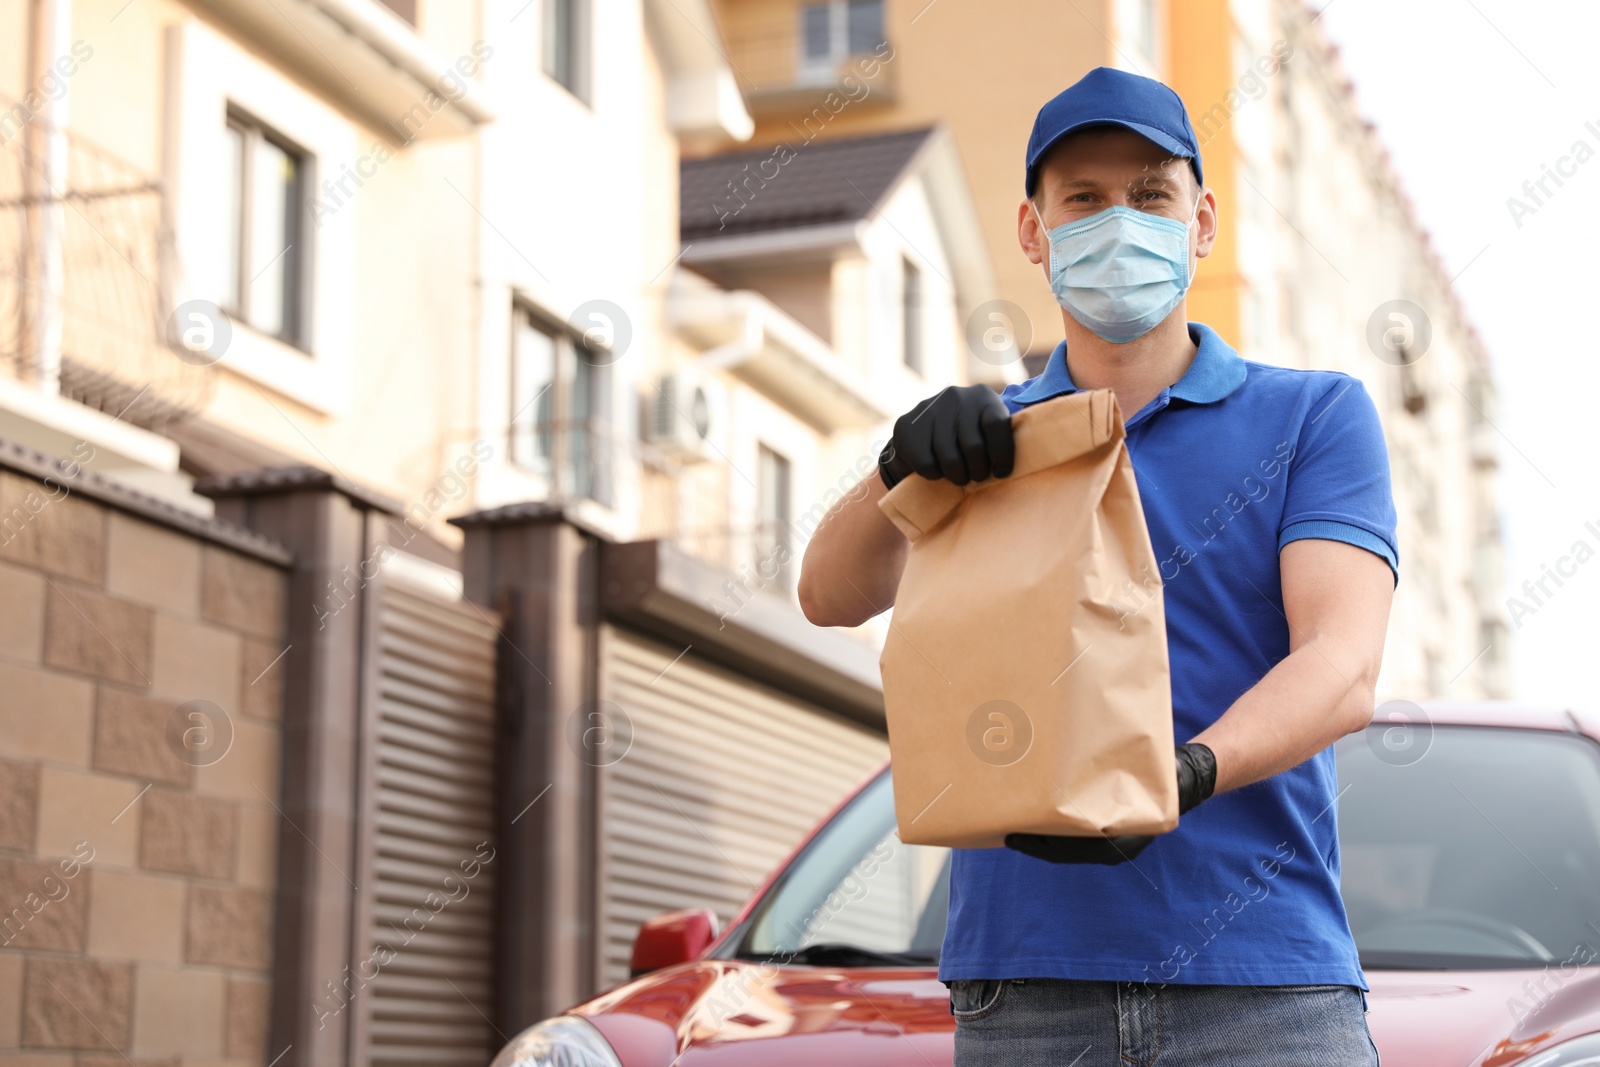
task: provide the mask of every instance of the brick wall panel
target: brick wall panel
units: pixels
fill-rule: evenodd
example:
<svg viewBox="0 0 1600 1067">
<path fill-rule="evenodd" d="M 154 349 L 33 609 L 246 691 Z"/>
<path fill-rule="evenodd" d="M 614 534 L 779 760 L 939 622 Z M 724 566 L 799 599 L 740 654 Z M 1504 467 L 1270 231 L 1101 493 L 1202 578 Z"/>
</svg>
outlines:
<svg viewBox="0 0 1600 1067">
<path fill-rule="evenodd" d="M 127 1047 L 130 1038 L 133 977 L 132 965 L 88 961 L 31 958 L 26 962 L 22 1042 L 26 1048 L 51 1049 L 118 1050 Z"/>
<path fill-rule="evenodd" d="M 225 1054 L 228 1059 L 239 1060 L 265 1059 L 267 1036 L 267 1023 L 270 1004 L 270 987 L 266 981 L 252 978 L 233 978 L 228 986 L 225 1040 Z"/>
<path fill-rule="evenodd" d="M 152 699 L 109 686 L 102 686 L 97 695 L 93 765 L 95 769 L 174 785 L 188 785 L 193 779 L 193 767 L 181 757 L 169 734 L 169 722 L 179 706 L 176 702 Z"/>
<path fill-rule="evenodd" d="M 49 581 L 46 599 L 46 623 L 44 657 L 46 664 L 142 688 L 150 684 L 153 632 L 153 618 L 151 610 L 68 583 Z"/>
<path fill-rule="evenodd" d="M 37 765 L 0 760 L 0 848 L 8 848 L 26 852 L 33 852 L 37 824 L 39 787 L 39 771 Z"/>
<path fill-rule="evenodd" d="M 270 962 L 271 898 L 265 893 L 247 889 L 194 886 L 190 891 L 187 912 L 185 958 L 190 963 L 215 964 L 246 969 L 265 969 Z"/>
<path fill-rule="evenodd" d="M 108 591 L 127 599 L 189 617 L 199 616 L 200 602 L 202 545 L 193 538 L 113 511 L 108 522 L 106 587 Z"/>
<path fill-rule="evenodd" d="M 285 584 L 280 573 L 268 565 L 222 549 L 207 547 L 203 560 L 202 613 L 204 619 L 260 638 L 275 639 L 283 633 Z"/>
<path fill-rule="evenodd" d="M 87 679 L 16 664 L 0 663 L 0 692 L 7 698 L 0 702 L 0 752 L 16 758 L 45 760 L 87 767 L 90 757 L 94 693 L 94 684 Z"/>
<path fill-rule="evenodd" d="M 83 871 L 75 878 L 66 878 L 56 862 L 0 858 L 0 904 L 5 910 L 0 916 L 0 944 L 9 949 L 38 949 L 62 952 L 83 952 L 85 943 L 88 892 Z"/>
<path fill-rule="evenodd" d="M 76 856 L 81 860 L 105 865 L 133 867 L 136 863 L 138 837 L 142 811 L 140 794 L 145 785 L 122 778 L 43 766 L 40 775 L 40 790 L 38 852 L 47 858 Z"/>
<path fill-rule="evenodd" d="M 0 654 L 18 660 L 37 663 L 40 659 L 43 647 L 45 594 L 47 587 L 43 576 L 20 567 L 0 563 L 0 602 L 7 608 L 0 616 Z"/>
<path fill-rule="evenodd" d="M 238 805 L 227 801 L 177 793 L 163 789 L 153 789 L 144 797 L 140 855 L 140 865 L 146 869 L 199 876 L 210 879 L 231 880 L 236 877 L 239 825 Z"/>
<path fill-rule="evenodd" d="M 246 638 L 243 645 L 240 678 L 240 711 L 247 716 L 276 722 L 282 718 L 283 686 L 289 657 L 293 655 L 292 649 L 286 652 L 280 642 Z"/>
<path fill-rule="evenodd" d="M 88 894 L 89 900 L 88 954 L 94 958 L 177 964 L 181 963 L 186 885 L 178 879 L 103 868 L 92 872 Z"/>
</svg>

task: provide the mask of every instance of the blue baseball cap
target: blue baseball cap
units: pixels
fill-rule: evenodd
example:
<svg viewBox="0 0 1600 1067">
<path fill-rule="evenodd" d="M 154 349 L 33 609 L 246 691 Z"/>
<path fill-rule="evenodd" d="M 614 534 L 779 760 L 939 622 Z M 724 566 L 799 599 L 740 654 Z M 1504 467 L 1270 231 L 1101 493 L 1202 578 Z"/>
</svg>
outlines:
<svg viewBox="0 0 1600 1067">
<path fill-rule="evenodd" d="M 1037 184 L 1037 162 L 1064 137 L 1086 127 L 1112 125 L 1132 130 L 1178 158 L 1188 158 L 1197 181 L 1204 185 L 1198 144 L 1187 112 L 1177 93 L 1160 81 L 1103 66 L 1093 70 L 1045 104 L 1038 113 L 1027 146 L 1025 192 L 1031 198 Z"/>
</svg>

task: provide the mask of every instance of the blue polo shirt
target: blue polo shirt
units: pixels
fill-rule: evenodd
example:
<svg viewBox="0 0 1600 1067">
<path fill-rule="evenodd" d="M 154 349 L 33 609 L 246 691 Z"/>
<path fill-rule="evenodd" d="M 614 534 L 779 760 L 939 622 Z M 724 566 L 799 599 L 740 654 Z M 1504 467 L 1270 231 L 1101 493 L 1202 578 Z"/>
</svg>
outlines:
<svg viewBox="0 0 1600 1067">
<path fill-rule="evenodd" d="M 1344 541 L 1380 555 L 1398 572 L 1387 450 L 1375 407 L 1360 381 L 1342 373 L 1298 370 L 1245 361 L 1209 327 L 1189 324 L 1199 351 L 1182 378 L 1126 420 L 1127 441 L 1162 582 L 1176 740 L 1187 741 L 1208 726 L 1290 652 L 1278 564 L 1280 548 L 1301 537 Z M 1209 799 L 1131 861 L 1114 866 L 1052 864 L 1006 848 L 954 850 L 949 915 L 938 975 L 942 979 L 1034 977 L 1227 985 L 1342 984 L 1366 988 L 1340 896 L 1334 752 L 1329 748 L 1289 771 Z M 1001 393 L 1010 411 L 1075 390 L 1061 344 L 1039 376 Z"/>
</svg>

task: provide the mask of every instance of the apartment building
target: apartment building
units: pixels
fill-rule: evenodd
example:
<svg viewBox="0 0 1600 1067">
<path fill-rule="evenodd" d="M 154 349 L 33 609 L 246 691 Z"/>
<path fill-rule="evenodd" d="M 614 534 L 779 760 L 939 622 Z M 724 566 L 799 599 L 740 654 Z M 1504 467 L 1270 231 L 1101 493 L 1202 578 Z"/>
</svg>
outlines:
<svg viewBox="0 0 1600 1067">
<path fill-rule="evenodd" d="M 1429 696 L 1456 699 L 1503 699 L 1510 694 L 1510 635 L 1502 594 L 1503 537 L 1496 488 L 1499 471 L 1495 383 L 1487 351 L 1451 287 L 1452 275 L 1435 252 L 1389 162 L 1386 151 L 1357 108 L 1353 91 L 1312 13 L 1300 4 L 1254 4 L 1237 20 L 1235 85 L 1250 80 L 1265 107 L 1242 101 L 1232 121 L 1237 229 L 1237 301 L 1241 350 L 1250 358 L 1342 370 L 1361 379 L 1379 406 L 1389 446 L 1403 562 L 1379 691 L 1387 697 Z"/>
</svg>

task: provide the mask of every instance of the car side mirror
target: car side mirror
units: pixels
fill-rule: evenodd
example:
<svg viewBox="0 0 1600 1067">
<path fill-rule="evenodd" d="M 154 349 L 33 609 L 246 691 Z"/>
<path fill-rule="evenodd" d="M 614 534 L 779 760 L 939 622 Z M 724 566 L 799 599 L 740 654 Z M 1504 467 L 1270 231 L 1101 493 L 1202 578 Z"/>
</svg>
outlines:
<svg viewBox="0 0 1600 1067">
<path fill-rule="evenodd" d="M 698 958 L 715 941 L 718 931 L 717 919 L 709 908 L 696 908 L 676 911 L 657 916 L 642 924 L 634 942 L 629 969 L 633 977 Z"/>
</svg>

